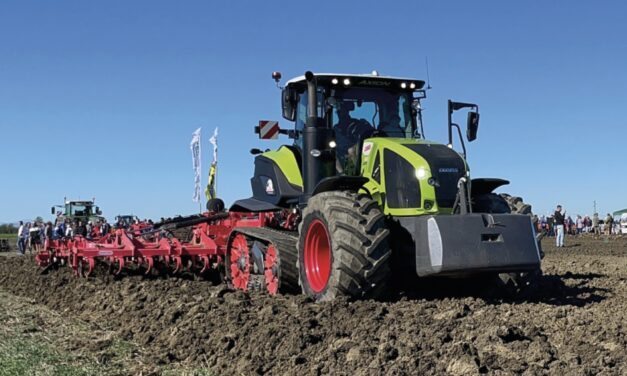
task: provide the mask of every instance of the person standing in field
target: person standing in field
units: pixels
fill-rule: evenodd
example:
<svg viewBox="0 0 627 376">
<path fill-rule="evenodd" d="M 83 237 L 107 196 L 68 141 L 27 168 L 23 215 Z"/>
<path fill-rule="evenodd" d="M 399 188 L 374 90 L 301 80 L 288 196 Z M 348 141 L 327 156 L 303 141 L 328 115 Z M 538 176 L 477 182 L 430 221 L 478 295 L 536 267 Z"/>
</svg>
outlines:
<svg viewBox="0 0 627 376">
<path fill-rule="evenodd" d="M 566 212 L 562 213 L 562 206 L 558 204 L 556 210 L 554 214 L 554 223 L 556 239 L 556 247 L 564 247 L 564 233 L 565 217 L 565 213 Z"/>
<path fill-rule="evenodd" d="M 54 229 L 53 238 L 58 239 L 60 239 L 64 237 L 65 233 L 65 225 L 64 221 L 58 219 L 56 225 Z"/>
<path fill-rule="evenodd" d="M 607 235 L 612 235 L 613 219 L 613 217 L 608 213 L 605 219 L 605 231 Z"/>
<path fill-rule="evenodd" d="M 100 231 L 103 237 L 104 236 L 108 234 L 110 230 L 110 226 L 108 222 L 103 218 Z"/>
<path fill-rule="evenodd" d="M 31 254 L 32 254 L 34 248 L 37 253 L 39 249 L 40 237 L 40 229 L 38 226 L 37 220 L 36 222 L 35 220 L 29 229 L 29 247 L 28 247 Z"/>
<path fill-rule="evenodd" d="M 87 235 L 87 231 L 85 225 L 83 225 L 82 221 L 79 220 L 76 227 L 74 231 L 74 234 L 79 236 L 86 237 Z"/>
<path fill-rule="evenodd" d="M 46 229 L 46 223 L 44 222 L 40 222 L 39 225 L 40 232 L 39 241 L 39 246 L 37 250 L 37 253 L 39 253 L 43 248 L 46 237 L 45 231 Z"/>
<path fill-rule="evenodd" d="M 592 220 L 592 224 L 594 236 L 594 238 L 598 238 L 598 237 L 600 234 L 599 217 L 598 213 L 594 213 Z"/>
<path fill-rule="evenodd" d="M 88 221 L 85 227 L 85 235 L 84 235 L 87 239 L 91 239 L 92 237 L 93 225 L 91 221 Z"/>
<path fill-rule="evenodd" d="M 73 238 L 74 236 L 74 231 L 73 224 L 69 222 L 68 222 L 66 226 L 65 235 L 66 238 Z"/>
<path fill-rule="evenodd" d="M 44 249 L 49 248 L 51 243 L 50 243 L 53 238 L 53 226 L 52 224 L 49 220 L 46 224 L 44 232 L 44 240 L 43 245 Z"/>
<path fill-rule="evenodd" d="M 22 221 L 19 222 L 20 225 L 18 231 L 18 238 L 17 243 L 18 253 L 22 255 L 25 253 L 26 242 L 27 238 L 28 230 L 26 226 Z"/>
</svg>

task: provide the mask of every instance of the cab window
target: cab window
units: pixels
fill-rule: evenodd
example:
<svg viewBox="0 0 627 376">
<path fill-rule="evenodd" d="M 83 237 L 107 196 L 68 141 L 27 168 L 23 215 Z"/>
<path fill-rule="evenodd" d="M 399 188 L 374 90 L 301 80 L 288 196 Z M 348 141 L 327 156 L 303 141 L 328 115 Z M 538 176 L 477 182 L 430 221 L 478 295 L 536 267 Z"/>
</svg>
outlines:
<svg viewBox="0 0 627 376">
<path fill-rule="evenodd" d="M 295 128 L 298 133 L 298 137 L 295 141 L 295 145 L 302 149 L 303 145 L 303 140 L 301 134 L 304 129 L 305 128 L 308 114 L 307 112 L 308 100 L 308 91 L 306 90 L 300 94 L 299 99 L 297 106 L 296 113 L 296 119 Z M 317 101 L 318 117 L 323 118 L 322 108 L 323 108 L 322 104 L 324 99 L 323 93 L 319 92 L 317 97 Z"/>
<path fill-rule="evenodd" d="M 307 115 L 307 90 L 300 95 L 297 107 L 296 114 L 296 121 L 295 128 L 299 136 L 295 140 L 295 145 L 302 150 L 303 146 L 303 139 L 301 135 L 306 123 Z"/>
</svg>

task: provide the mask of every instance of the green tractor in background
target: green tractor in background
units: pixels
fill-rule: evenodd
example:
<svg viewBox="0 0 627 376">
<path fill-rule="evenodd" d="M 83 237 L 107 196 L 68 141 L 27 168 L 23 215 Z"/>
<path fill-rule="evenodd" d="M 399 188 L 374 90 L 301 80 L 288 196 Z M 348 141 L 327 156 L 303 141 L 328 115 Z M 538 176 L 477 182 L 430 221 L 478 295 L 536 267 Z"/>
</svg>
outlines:
<svg viewBox="0 0 627 376">
<path fill-rule="evenodd" d="M 102 213 L 99 207 L 95 205 L 95 199 L 89 200 L 70 200 L 64 199 L 64 205 L 59 205 L 51 207 L 51 214 L 56 216 L 56 222 L 62 222 L 68 220 L 72 223 L 75 224 L 80 221 L 83 225 L 88 223 L 90 221 L 94 223 L 101 221 L 104 217 L 101 216 Z"/>
<path fill-rule="evenodd" d="M 251 180 L 253 197 L 233 203 L 231 211 L 266 213 L 288 212 L 284 221 L 293 221 L 294 225 L 281 225 L 291 231 L 235 229 L 232 236 L 238 244 L 261 245 L 262 251 L 253 249 L 248 257 L 259 261 L 258 273 L 263 273 L 263 258 L 282 259 L 268 272 L 284 286 L 295 288 L 299 285 L 303 292 L 317 300 L 328 300 L 341 296 L 378 298 L 385 294 L 393 278 L 407 284 L 417 283 L 416 277 L 446 276 L 450 277 L 489 276 L 516 289 L 528 284 L 528 276 L 539 274 L 541 254 L 530 215 L 512 214 L 507 201 L 493 190 L 509 182 L 501 179 L 471 179 L 461 128 L 453 122 L 454 111 L 468 109 L 466 135 L 468 142 L 476 138 L 479 121 L 478 105 L 448 101 L 448 144 L 441 144 L 424 139 L 420 101 L 426 97 L 423 81 L 377 75 L 319 74 L 308 72 L 303 76 L 292 79 L 282 88 L 282 112 L 285 119 L 295 124 L 293 129 L 280 129 L 277 122 L 261 121 L 256 129 L 261 138 L 276 138 L 280 133 L 294 139 L 294 143 L 272 151 L 250 150 L 256 155 L 254 176 Z M 249 259 L 244 259 L 240 248 L 238 252 L 227 251 L 227 280 L 238 279 Z M 461 154 L 453 149 L 454 129 L 458 133 L 462 148 Z M 272 76 L 279 86 L 281 75 L 276 71 Z"/>
</svg>

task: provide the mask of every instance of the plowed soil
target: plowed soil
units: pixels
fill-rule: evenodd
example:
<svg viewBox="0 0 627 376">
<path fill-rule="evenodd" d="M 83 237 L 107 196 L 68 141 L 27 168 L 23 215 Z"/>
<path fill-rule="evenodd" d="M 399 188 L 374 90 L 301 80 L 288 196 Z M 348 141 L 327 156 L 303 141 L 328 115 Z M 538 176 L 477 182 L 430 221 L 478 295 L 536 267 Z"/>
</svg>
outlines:
<svg viewBox="0 0 627 376">
<path fill-rule="evenodd" d="M 148 374 L 176 364 L 209 369 L 216 374 L 387 374 L 596 374 L 627 375 L 627 239 L 611 239 L 568 238 L 569 247 L 561 249 L 552 248 L 551 239 L 544 240 L 543 276 L 534 290 L 514 299 L 504 299 L 485 294 L 481 288 L 468 288 L 469 282 L 460 281 L 446 284 L 425 280 L 417 290 L 392 296 L 388 302 L 340 300 L 318 305 L 299 295 L 273 297 L 240 293 L 193 278 L 148 278 L 133 274 L 117 280 L 103 274 L 89 279 L 76 279 L 66 267 L 42 276 L 30 258 L 0 257 L 0 289 L 15 295 L 34 299 L 71 320 L 80 319 L 138 345 L 141 360 L 127 369 L 129 374 Z M 88 339 L 75 338 L 78 345 L 96 352 L 102 350 Z"/>
</svg>

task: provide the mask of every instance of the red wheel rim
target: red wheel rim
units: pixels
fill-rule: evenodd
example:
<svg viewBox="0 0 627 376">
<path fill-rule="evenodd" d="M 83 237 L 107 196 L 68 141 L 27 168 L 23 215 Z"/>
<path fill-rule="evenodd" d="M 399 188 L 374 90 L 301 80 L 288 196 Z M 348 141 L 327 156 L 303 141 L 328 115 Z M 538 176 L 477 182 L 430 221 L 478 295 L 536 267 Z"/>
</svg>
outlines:
<svg viewBox="0 0 627 376">
<path fill-rule="evenodd" d="M 264 273 L 267 290 L 270 295 L 275 295 L 278 291 L 279 286 L 277 256 L 276 248 L 272 244 L 267 247 L 264 263 Z"/>
<path fill-rule="evenodd" d="M 311 223 L 308 229 L 305 240 L 304 259 L 304 266 L 307 280 L 312 290 L 317 293 L 322 292 L 327 285 L 329 279 L 331 268 L 331 247 L 328 233 L 325 225 L 320 219 L 314 219 Z"/>
<path fill-rule="evenodd" d="M 233 285 L 236 289 L 247 290 L 249 278 L 250 278 L 250 259 L 248 245 L 247 241 L 244 235 L 238 234 L 234 239 L 231 245 L 229 252 L 230 267 L 231 277 Z"/>
</svg>

